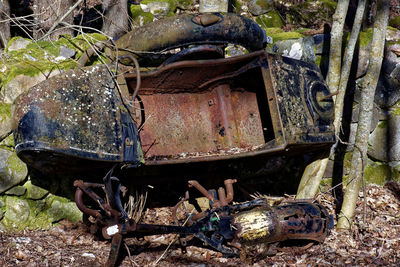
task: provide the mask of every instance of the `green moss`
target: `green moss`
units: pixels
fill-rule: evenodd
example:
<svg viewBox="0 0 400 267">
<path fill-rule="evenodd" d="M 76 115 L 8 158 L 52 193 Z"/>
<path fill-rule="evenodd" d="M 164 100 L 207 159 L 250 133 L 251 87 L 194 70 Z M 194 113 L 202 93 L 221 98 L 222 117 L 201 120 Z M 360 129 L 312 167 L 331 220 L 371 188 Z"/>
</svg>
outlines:
<svg viewBox="0 0 400 267">
<path fill-rule="evenodd" d="M 298 39 L 303 37 L 305 36 L 300 33 L 296 32 L 284 32 L 282 29 L 278 28 L 269 28 L 265 29 L 268 36 L 270 36 L 273 38 L 273 42 L 290 39 Z"/>
<path fill-rule="evenodd" d="M 274 6 L 267 1 L 258 0 L 257 2 L 256 0 L 256 4 L 262 8 L 262 9 L 266 10 Z"/>
<path fill-rule="evenodd" d="M 12 104 L 9 104 L 0 102 L 0 122 L 2 122 L 7 119 L 11 117 L 11 110 Z"/>
<path fill-rule="evenodd" d="M 62 219 L 67 219 L 73 222 L 76 222 L 82 219 L 82 214 L 76 206 L 76 204 L 65 198 L 53 195 L 50 194 L 46 199 L 46 206 L 49 207 L 46 211 L 46 214 L 51 222 L 57 222 Z"/>
<path fill-rule="evenodd" d="M 400 16 L 396 16 L 390 20 L 389 21 L 389 25 L 392 27 L 396 28 L 400 28 Z"/>
<path fill-rule="evenodd" d="M 392 107 L 390 108 L 389 112 L 391 116 L 400 116 L 400 104 L 398 103 L 397 103 Z"/>
<path fill-rule="evenodd" d="M 23 174 L 27 175 L 27 168 L 25 164 L 20 160 L 16 154 L 17 153 L 13 153 L 8 159 L 6 165 L 8 167 L 5 167 L 12 170 L 9 170 L 9 173 L 16 173 Z"/>
<path fill-rule="evenodd" d="M 378 127 L 382 129 L 387 127 L 387 121 L 381 121 L 378 123 Z"/>
<path fill-rule="evenodd" d="M 366 31 L 360 32 L 359 38 L 359 42 L 361 47 L 367 47 L 371 40 L 372 40 L 373 30 L 372 28 L 368 28 Z"/>
<path fill-rule="evenodd" d="M 238 0 L 232 0 L 231 2 L 230 0 L 230 4 L 232 8 L 232 10 L 233 12 L 238 13 L 241 11 L 242 7 L 242 3 Z"/>
<path fill-rule="evenodd" d="M 154 19 L 154 15 L 149 12 L 143 12 L 143 11 L 140 6 L 141 5 L 132 5 L 134 4 L 130 5 L 131 16 L 134 22 L 136 22 L 137 25 L 140 26 L 147 24 L 153 21 Z"/>
<path fill-rule="evenodd" d="M 6 66 L 6 70 L 4 72 L 0 72 L 0 86 L 3 86 L 19 75 L 35 76 L 42 73 L 56 69 L 62 69 L 66 70 L 76 67 L 77 63 L 74 61 L 79 58 L 85 50 L 98 41 L 106 41 L 108 37 L 97 33 L 79 35 L 74 38 L 67 36 L 53 42 L 47 41 L 38 41 L 29 43 L 26 48 L 14 51 L 10 51 L 2 57 L 2 62 L 0 62 Z M 60 46 L 65 46 L 76 51 L 75 59 L 68 59 L 57 61 L 56 58 L 58 57 L 60 50 Z"/>
<path fill-rule="evenodd" d="M 322 56 L 320 55 L 316 55 L 315 60 L 315 62 L 317 66 L 321 66 Z"/>
<path fill-rule="evenodd" d="M 334 12 L 337 6 L 337 2 L 329 0 L 319 0 L 318 3 L 319 1 L 322 5 L 323 6 L 329 8 Z M 316 1 L 312 1 L 310 2 L 314 2 Z"/>
<path fill-rule="evenodd" d="M 48 193 L 48 191 L 42 188 L 32 184 L 30 180 L 24 184 L 24 187 L 27 189 L 26 196 L 29 199 L 35 199 L 33 200 L 41 199 L 47 195 Z"/>
<path fill-rule="evenodd" d="M 194 4 L 194 0 L 177 0 L 176 3 L 177 1 L 177 5 L 181 7 L 186 9 L 193 5 Z M 238 1 L 233 1 L 236 2 Z"/>
<path fill-rule="evenodd" d="M 14 36 L 16 37 L 12 37 L 9 41 L 5 49 L 5 50 L 7 53 L 9 48 L 16 40 L 20 39 L 24 39 L 30 42 L 32 40 L 18 36 Z"/>
<path fill-rule="evenodd" d="M 284 22 L 278 12 L 274 10 L 275 11 L 271 11 L 266 14 L 256 17 L 256 21 L 261 27 L 265 29 L 270 28 L 280 28 L 284 26 Z"/>
<path fill-rule="evenodd" d="M 383 163 L 379 162 L 374 162 L 370 161 L 367 165 L 364 174 L 365 179 L 367 184 L 371 184 L 383 185 L 388 181 L 392 179 L 392 172 L 391 167 Z"/>
</svg>

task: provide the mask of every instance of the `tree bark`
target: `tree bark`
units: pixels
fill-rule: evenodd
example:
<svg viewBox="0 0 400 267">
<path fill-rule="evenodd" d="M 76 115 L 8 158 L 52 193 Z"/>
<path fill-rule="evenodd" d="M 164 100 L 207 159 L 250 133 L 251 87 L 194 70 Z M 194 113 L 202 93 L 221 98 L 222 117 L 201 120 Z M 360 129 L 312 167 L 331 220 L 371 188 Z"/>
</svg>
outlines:
<svg viewBox="0 0 400 267">
<path fill-rule="evenodd" d="M 344 97 L 345 95 L 353 59 L 354 52 L 355 46 L 357 42 L 360 30 L 364 15 L 366 3 L 366 0 L 360 0 L 358 4 L 354 21 L 352 30 L 348 44 L 346 50 L 345 56 L 343 62 L 343 67 L 341 71 L 338 93 L 336 97 L 335 106 L 335 111 L 334 122 L 335 132 L 336 136 L 339 136 L 341 128 L 342 117 L 344 101 Z"/>
<path fill-rule="evenodd" d="M 307 166 L 304 172 L 296 195 L 296 199 L 306 199 L 313 198 L 317 192 L 323 176 L 328 162 L 328 157 L 323 159 L 317 160 L 313 162 Z"/>
<path fill-rule="evenodd" d="M 36 27 L 33 32 L 33 37 L 37 40 L 44 36 L 60 18 L 64 16 L 74 4 L 74 0 L 34 0 L 33 11 L 34 11 Z M 49 35 L 50 39 L 55 40 L 61 35 L 70 34 L 68 35 L 73 35 L 73 29 L 59 26 Z M 69 24 L 73 24 L 73 12 L 69 12 L 69 14 L 65 17 L 63 21 Z"/>
<path fill-rule="evenodd" d="M 9 0 L 0 0 L 0 47 L 1 47 L 5 48 L 11 36 L 10 31 L 10 20 L 9 22 L 10 15 L 10 9 Z"/>
<path fill-rule="evenodd" d="M 331 93 L 335 93 L 338 89 L 340 80 L 342 52 L 342 48 L 343 30 L 346 16 L 348 9 L 349 4 L 349 0 L 339 0 L 334 14 L 331 32 L 330 46 L 329 65 L 328 71 L 327 80 L 328 87 Z"/>
<path fill-rule="evenodd" d="M 129 31 L 129 17 L 127 7 L 128 9 L 128 0 L 103 0 L 103 6 L 104 16 L 103 21 L 102 32 L 106 35 L 112 37 L 117 37 L 122 35 Z"/>
<path fill-rule="evenodd" d="M 327 80 L 328 87 L 331 93 L 337 92 L 339 86 L 341 70 L 341 61 L 343 30 L 346 16 L 349 4 L 349 0 L 339 0 L 333 18 L 331 34 L 330 49 L 329 64 Z M 303 186 L 299 186 L 296 198 L 312 198 L 315 196 L 318 186 L 322 179 L 328 161 L 328 157 L 326 159 L 311 163 L 306 169 L 300 182 Z M 316 171 L 309 171 L 311 170 L 318 170 Z M 310 176 L 311 174 L 316 176 Z M 312 189 L 312 191 L 306 191 Z"/>
<path fill-rule="evenodd" d="M 374 96 L 380 73 L 383 57 L 385 42 L 386 31 L 389 17 L 390 0 L 378 0 L 377 15 L 376 20 L 374 24 L 373 35 L 371 44 L 372 48 L 369 57 L 370 63 L 366 74 L 358 84 L 361 91 L 361 96 L 359 116 L 359 120 L 356 134 L 355 147 L 352 157 L 351 163 L 351 167 L 343 203 L 337 228 L 348 229 L 350 228 L 356 205 L 361 181 L 365 166 L 361 163 L 365 162 L 368 145 L 369 130 L 372 116 Z"/>
</svg>

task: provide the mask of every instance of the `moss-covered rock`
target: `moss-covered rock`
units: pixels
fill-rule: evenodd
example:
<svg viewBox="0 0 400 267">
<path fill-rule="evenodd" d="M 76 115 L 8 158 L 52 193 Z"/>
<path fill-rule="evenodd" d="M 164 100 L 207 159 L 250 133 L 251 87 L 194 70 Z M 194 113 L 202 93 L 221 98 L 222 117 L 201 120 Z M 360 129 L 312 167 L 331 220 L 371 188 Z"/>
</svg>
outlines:
<svg viewBox="0 0 400 267">
<path fill-rule="evenodd" d="M 383 185 L 387 182 L 391 180 L 398 180 L 397 176 L 390 166 L 384 163 L 371 161 L 369 160 L 364 172 L 364 176 L 367 184 L 370 184 Z"/>
<path fill-rule="evenodd" d="M 49 208 L 46 212 L 50 222 L 55 222 L 59 221 L 63 219 L 67 219 L 73 222 L 78 222 L 76 221 L 82 220 L 82 214 L 80 210 L 79 210 L 74 202 L 72 202 L 65 198 L 57 196 L 51 195 L 49 195 L 46 199 L 46 205 L 50 207 Z"/>
<path fill-rule="evenodd" d="M 27 168 L 25 164 L 18 158 L 16 154 L 8 150 L 0 149 L 0 194 L 13 186 L 18 184 L 26 178 L 27 174 Z"/>
<path fill-rule="evenodd" d="M 10 134 L 9 136 L 4 139 L 0 142 L 0 149 L 3 149 L 8 150 L 12 152 L 16 151 L 15 150 L 14 145 L 14 141 L 13 134 Z"/>
<path fill-rule="evenodd" d="M 248 6 L 249 10 L 252 15 L 257 16 L 270 12 L 274 7 L 274 4 L 272 0 L 252 0 L 248 1 Z"/>
<path fill-rule="evenodd" d="M 15 186 L 5 192 L 6 195 L 21 196 L 25 194 L 27 190 L 24 186 Z"/>
<path fill-rule="evenodd" d="M 132 5 L 134 4 L 130 5 L 130 10 L 132 19 L 135 24 L 135 26 L 142 26 L 151 22 L 154 20 L 154 15 L 149 12 L 144 12 L 140 6 L 138 5 Z"/>
<path fill-rule="evenodd" d="M 283 7 L 284 11 L 280 13 L 284 16 L 285 24 L 294 25 L 297 27 L 306 27 L 310 28 L 315 26 L 319 26 L 325 22 L 330 21 L 335 11 L 337 4 L 334 0 L 323 0 L 313 1 L 310 0 L 306 1 L 301 1 L 300 3 L 292 2 L 287 1 Z"/>
<path fill-rule="evenodd" d="M 1 59 L 0 64 L 4 70 L 0 72 L 0 86 L 3 86 L 19 75 L 23 75 L 33 77 L 39 74 L 46 74 L 56 69 L 69 69 L 74 68 L 77 64 L 75 60 L 79 58 L 85 50 L 95 43 L 108 40 L 106 36 L 96 33 L 80 35 L 74 38 L 67 36 L 65 36 L 56 41 L 41 41 L 31 42 L 24 48 L 16 50 L 7 51 Z M 60 51 L 62 46 L 76 51 L 75 58 L 68 58 L 60 57 Z M 14 39 L 10 40 L 11 44 Z"/>
<path fill-rule="evenodd" d="M 303 37 L 305 36 L 300 33 L 295 31 L 291 32 L 286 32 L 281 29 L 282 28 L 278 28 L 274 27 L 276 28 L 265 28 L 266 32 L 268 36 L 272 37 L 273 41 L 274 42 L 291 39 L 298 39 Z M 260 25 L 261 27 L 263 26 L 261 25 Z"/>
<path fill-rule="evenodd" d="M 4 138 L 12 129 L 11 110 L 11 104 L 7 103 L 0 102 L 0 138 Z"/>
<path fill-rule="evenodd" d="M 224 13 L 228 12 L 229 8 L 228 0 L 200 0 L 199 3 L 199 11 L 200 13 L 213 12 L 224 12 Z"/>
<path fill-rule="evenodd" d="M 277 11 L 273 10 L 274 11 L 271 11 L 266 14 L 261 15 L 255 18 L 255 20 L 261 27 L 265 29 L 270 28 L 281 28 L 285 25 L 280 15 Z"/>
<path fill-rule="evenodd" d="M 395 28 L 400 29 L 400 14 L 399 16 L 395 16 L 395 17 L 389 20 L 389 24 L 390 26 Z"/>
<path fill-rule="evenodd" d="M 29 205 L 27 201 L 14 196 L 7 196 L 6 199 L 6 209 L 4 218 L 1 222 L 8 228 L 12 228 L 23 229 L 26 225 L 27 222 L 30 215 L 30 209 Z"/>
<path fill-rule="evenodd" d="M 32 184 L 30 180 L 28 180 L 24 185 L 24 186 L 27 190 L 26 195 L 26 197 L 30 199 L 37 200 L 44 198 L 48 193 L 48 191 L 38 186 Z"/>
<path fill-rule="evenodd" d="M 178 2 L 175 0 L 142 0 L 140 4 L 142 11 L 151 13 L 153 15 L 158 18 L 160 18 L 168 16 L 174 16 L 174 13 L 177 7 Z"/>
<path fill-rule="evenodd" d="M 28 44 L 29 44 L 31 40 L 18 36 L 11 38 L 7 45 L 5 49 L 6 52 L 19 50 L 22 49 L 26 48 Z"/>
</svg>

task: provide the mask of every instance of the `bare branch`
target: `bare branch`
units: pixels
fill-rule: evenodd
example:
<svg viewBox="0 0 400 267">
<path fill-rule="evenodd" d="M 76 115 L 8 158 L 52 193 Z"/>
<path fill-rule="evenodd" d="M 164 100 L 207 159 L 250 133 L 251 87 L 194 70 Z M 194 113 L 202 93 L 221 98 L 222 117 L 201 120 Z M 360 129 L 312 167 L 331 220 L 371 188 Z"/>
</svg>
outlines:
<svg viewBox="0 0 400 267">
<path fill-rule="evenodd" d="M 47 38 L 54 30 L 60 23 L 61 22 L 74 10 L 77 6 L 83 2 L 83 0 L 78 0 L 61 18 L 56 21 L 53 25 L 42 38 L 39 39 L 39 40 Z"/>
</svg>

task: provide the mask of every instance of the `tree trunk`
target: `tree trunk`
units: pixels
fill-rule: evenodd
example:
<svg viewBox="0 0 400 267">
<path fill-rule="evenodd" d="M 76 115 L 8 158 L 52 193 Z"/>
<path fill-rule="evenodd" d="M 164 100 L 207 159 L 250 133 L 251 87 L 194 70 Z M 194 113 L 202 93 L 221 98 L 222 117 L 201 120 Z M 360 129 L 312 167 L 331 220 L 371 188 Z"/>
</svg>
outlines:
<svg viewBox="0 0 400 267">
<path fill-rule="evenodd" d="M 344 101 L 344 97 L 345 95 L 351 68 L 354 52 L 355 46 L 357 42 L 365 10 L 366 0 L 360 0 L 357 8 L 352 30 L 348 44 L 346 50 L 345 56 L 343 62 L 343 67 L 341 72 L 338 93 L 335 103 L 335 115 L 334 119 L 335 135 L 339 136 L 341 128 L 342 117 Z"/>
<path fill-rule="evenodd" d="M 70 8 L 74 5 L 74 0 L 34 0 L 33 11 L 34 11 L 36 28 L 34 30 L 33 35 L 36 40 L 44 36 L 52 27 L 58 20 L 66 14 L 68 14 L 63 20 L 63 22 L 73 25 L 73 12 L 69 12 Z M 49 36 L 51 40 L 57 40 L 58 36 L 68 34 L 73 36 L 73 29 L 71 28 L 58 26 Z"/>
<path fill-rule="evenodd" d="M 339 0 L 334 14 L 331 32 L 330 47 L 329 64 L 327 80 L 328 87 L 331 93 L 337 92 L 339 86 L 341 69 L 341 62 L 343 31 L 346 16 L 348 9 L 349 4 L 349 0 Z"/>
<path fill-rule="evenodd" d="M 361 96 L 359 118 L 354 149 L 351 162 L 351 167 L 341 212 L 338 222 L 337 228 L 349 229 L 353 218 L 359 191 L 361 181 L 365 165 L 366 155 L 368 146 L 369 129 L 372 116 L 374 96 L 380 73 L 382 63 L 387 25 L 389 16 L 390 0 L 380 0 L 378 3 L 376 20 L 374 24 L 373 34 L 371 46 L 372 48 L 369 57 L 370 62 L 367 73 L 358 84 L 361 91 Z"/>
<path fill-rule="evenodd" d="M 108 36 L 113 37 L 117 37 L 122 35 L 129 31 L 129 16 L 127 8 L 128 8 L 128 0 L 104 0 L 103 3 L 104 16 L 103 21 L 102 32 Z"/>
<path fill-rule="evenodd" d="M 330 48 L 329 65 L 327 80 L 328 87 L 331 93 L 337 92 L 340 80 L 341 64 L 342 42 L 344 24 L 349 4 L 349 0 L 339 0 L 333 19 L 331 34 Z M 306 169 L 300 182 L 303 186 L 299 186 L 296 198 L 312 198 L 315 196 L 318 186 L 322 179 L 328 161 L 327 157 L 326 159 L 311 163 Z M 312 191 L 306 191 L 312 188 Z"/>
<path fill-rule="evenodd" d="M 10 32 L 10 20 L 9 22 L 10 14 L 10 9 L 9 0 L 0 0 L 0 47 L 6 48 L 4 47 L 6 47 L 11 35 Z"/>
<path fill-rule="evenodd" d="M 316 195 L 323 176 L 328 162 L 328 157 L 323 159 L 317 160 L 313 162 L 307 166 L 304 172 L 296 195 L 296 199 L 305 199 L 312 198 Z"/>
</svg>

